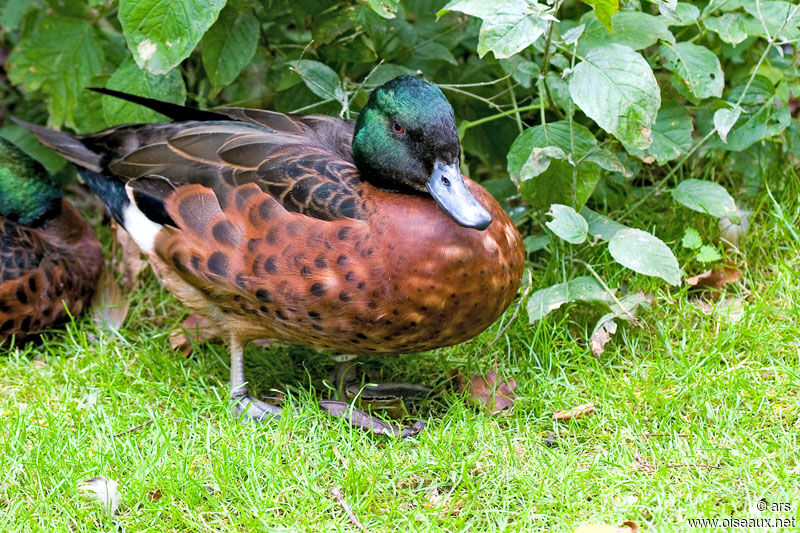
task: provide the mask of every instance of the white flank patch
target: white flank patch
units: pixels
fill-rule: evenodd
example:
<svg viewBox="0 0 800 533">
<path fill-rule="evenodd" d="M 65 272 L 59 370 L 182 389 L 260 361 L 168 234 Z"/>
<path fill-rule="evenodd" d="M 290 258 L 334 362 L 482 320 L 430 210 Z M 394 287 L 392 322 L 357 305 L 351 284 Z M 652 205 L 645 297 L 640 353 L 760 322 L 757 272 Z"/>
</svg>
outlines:
<svg viewBox="0 0 800 533">
<path fill-rule="evenodd" d="M 137 47 L 137 51 L 142 60 L 146 61 L 153 57 L 157 49 L 157 45 L 154 43 L 152 43 L 148 38 L 140 43 Z"/>
<path fill-rule="evenodd" d="M 162 225 L 156 223 L 149 219 L 137 208 L 135 204 L 131 201 L 123 210 L 123 225 L 140 249 L 145 252 L 152 252 L 155 239 L 158 233 L 162 229 Z"/>
</svg>

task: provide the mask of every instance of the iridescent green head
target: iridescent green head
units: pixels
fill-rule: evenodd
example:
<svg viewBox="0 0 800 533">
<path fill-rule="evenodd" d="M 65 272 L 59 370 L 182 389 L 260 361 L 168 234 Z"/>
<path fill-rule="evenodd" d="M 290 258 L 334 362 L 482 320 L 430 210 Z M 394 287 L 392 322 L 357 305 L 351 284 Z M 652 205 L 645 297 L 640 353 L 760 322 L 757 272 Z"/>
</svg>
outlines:
<svg viewBox="0 0 800 533">
<path fill-rule="evenodd" d="M 353 158 L 363 177 L 386 188 L 410 189 L 431 194 L 443 210 L 460 225 L 483 230 L 491 223 L 491 216 L 469 191 L 460 172 L 460 145 L 452 107 L 437 86 L 412 76 L 400 76 L 373 90 L 356 123 L 353 141 Z"/>
<path fill-rule="evenodd" d="M 0 137 L 0 215 L 25 225 L 35 222 L 43 215 L 52 209 L 60 199 L 62 195 L 61 190 L 43 166 L 9 142 Z"/>
</svg>

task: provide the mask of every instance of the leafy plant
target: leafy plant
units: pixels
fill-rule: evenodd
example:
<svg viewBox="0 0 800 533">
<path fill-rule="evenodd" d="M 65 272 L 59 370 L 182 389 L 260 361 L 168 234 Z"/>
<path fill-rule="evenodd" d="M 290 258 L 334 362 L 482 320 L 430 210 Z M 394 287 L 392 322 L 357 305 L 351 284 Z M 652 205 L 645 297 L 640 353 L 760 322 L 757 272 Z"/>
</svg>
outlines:
<svg viewBox="0 0 800 533">
<path fill-rule="evenodd" d="M 290 2 L 286 0 L 0 0 L 0 45 L 8 54 L 0 96 L 9 112 L 29 120 L 86 132 L 121 123 L 164 119 L 153 112 L 84 90 L 97 85 L 204 108 L 222 104 L 265 108 L 285 112 L 320 112 L 353 118 L 366 101 L 370 88 L 401 74 L 421 75 L 440 84 L 456 110 L 464 155 L 463 171 L 481 182 L 502 202 L 525 235 L 528 254 L 558 253 L 563 279 L 557 291 L 560 300 L 575 301 L 569 279 L 588 271 L 597 282 L 603 278 L 577 256 L 605 242 L 610 258 L 635 272 L 680 285 L 683 274 L 672 251 L 659 235 L 679 249 L 680 233 L 666 233 L 642 215 L 666 191 L 679 205 L 724 221 L 728 228 L 739 224 L 740 209 L 714 172 L 702 179 L 683 179 L 684 169 L 730 160 L 730 167 L 743 175 L 746 191 L 753 193 L 762 185 L 751 180 L 747 169 L 779 164 L 782 152 L 800 155 L 800 128 L 792 121 L 788 103 L 793 94 L 800 94 L 796 48 L 800 33 L 800 5 L 782 0 L 709 0 L 701 2 L 592 0 L 583 2 L 515 0 L 367 0 Z M 27 133 L 6 122 L 0 134 L 22 145 L 64 180 L 72 179 L 62 160 L 38 146 Z M 710 261 L 716 257 L 700 243 L 697 259 Z M 527 305 L 531 321 L 542 315 L 534 311 L 540 294 Z"/>
</svg>

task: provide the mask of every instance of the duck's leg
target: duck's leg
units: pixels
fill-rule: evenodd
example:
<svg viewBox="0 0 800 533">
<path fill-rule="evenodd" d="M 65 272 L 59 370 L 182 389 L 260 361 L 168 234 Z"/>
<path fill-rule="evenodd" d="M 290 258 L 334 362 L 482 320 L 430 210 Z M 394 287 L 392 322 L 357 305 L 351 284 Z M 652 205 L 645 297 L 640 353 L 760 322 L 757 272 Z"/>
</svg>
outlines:
<svg viewBox="0 0 800 533">
<path fill-rule="evenodd" d="M 391 398 L 400 398 L 405 402 L 425 397 L 431 392 L 431 388 L 423 385 L 405 382 L 370 384 L 362 385 L 355 375 L 354 369 L 357 356 L 351 355 L 332 355 L 335 365 L 331 378 L 336 388 L 340 399 L 352 398 L 359 395 L 366 400 L 377 400 Z"/>
<path fill-rule="evenodd" d="M 248 394 L 247 384 L 244 377 L 243 354 L 246 343 L 232 335 L 230 343 L 231 360 L 230 371 L 230 392 L 231 410 L 237 420 L 262 422 L 268 418 L 279 417 L 282 411 L 281 407 L 265 403 Z"/>
</svg>

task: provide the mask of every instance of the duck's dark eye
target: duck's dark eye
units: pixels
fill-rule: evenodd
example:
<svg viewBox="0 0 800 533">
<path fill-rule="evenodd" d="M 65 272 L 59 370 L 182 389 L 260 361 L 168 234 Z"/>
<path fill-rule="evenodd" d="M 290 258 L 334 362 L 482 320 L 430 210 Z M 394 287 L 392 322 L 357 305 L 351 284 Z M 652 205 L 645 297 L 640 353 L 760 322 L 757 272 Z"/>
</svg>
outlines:
<svg viewBox="0 0 800 533">
<path fill-rule="evenodd" d="M 404 134 L 405 130 L 397 121 L 393 121 L 392 126 L 393 131 L 398 134 Z"/>
</svg>

